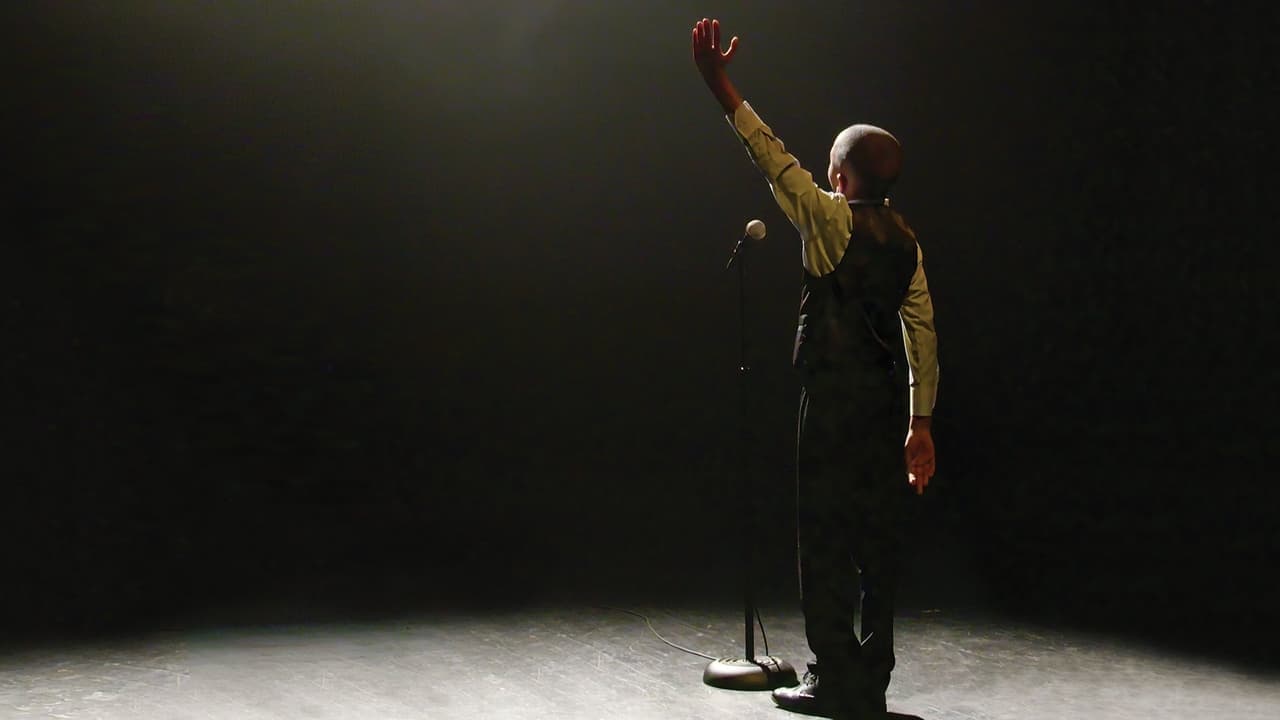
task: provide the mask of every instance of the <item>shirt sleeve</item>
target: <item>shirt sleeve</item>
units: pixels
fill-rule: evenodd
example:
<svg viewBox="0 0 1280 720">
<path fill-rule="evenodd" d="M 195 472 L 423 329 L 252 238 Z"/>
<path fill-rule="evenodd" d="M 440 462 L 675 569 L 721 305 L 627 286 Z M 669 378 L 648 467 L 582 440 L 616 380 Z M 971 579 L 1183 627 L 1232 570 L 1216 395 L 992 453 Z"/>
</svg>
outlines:
<svg viewBox="0 0 1280 720">
<path fill-rule="evenodd" d="M 786 152 L 785 146 L 747 103 L 743 102 L 728 119 L 745 146 L 753 162 L 767 179 L 779 206 L 798 231 L 803 243 L 803 263 L 807 271 L 818 277 L 833 271 L 847 247 L 852 226 L 852 213 L 843 195 L 822 190 L 815 184 L 810 173 L 802 168 L 794 156 Z"/>
<path fill-rule="evenodd" d="M 923 254 L 917 244 L 917 265 L 906 296 L 899 313 L 903 328 L 904 344 L 910 369 L 911 413 L 918 416 L 932 416 L 939 380 L 939 369 L 937 357 L 937 340 L 934 324 L 934 311 L 923 263 Z"/>
</svg>

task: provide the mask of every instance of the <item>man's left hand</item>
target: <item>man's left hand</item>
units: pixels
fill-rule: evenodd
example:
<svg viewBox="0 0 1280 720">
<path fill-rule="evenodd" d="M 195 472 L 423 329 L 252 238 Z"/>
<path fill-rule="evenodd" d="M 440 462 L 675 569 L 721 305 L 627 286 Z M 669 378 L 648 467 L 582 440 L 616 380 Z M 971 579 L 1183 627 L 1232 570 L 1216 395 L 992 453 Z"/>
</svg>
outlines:
<svg viewBox="0 0 1280 720">
<path fill-rule="evenodd" d="M 935 471 L 935 450 L 931 430 L 931 419 L 923 416 L 913 416 L 904 449 L 908 475 L 908 481 L 916 490 L 917 495 L 922 495 Z"/>
</svg>

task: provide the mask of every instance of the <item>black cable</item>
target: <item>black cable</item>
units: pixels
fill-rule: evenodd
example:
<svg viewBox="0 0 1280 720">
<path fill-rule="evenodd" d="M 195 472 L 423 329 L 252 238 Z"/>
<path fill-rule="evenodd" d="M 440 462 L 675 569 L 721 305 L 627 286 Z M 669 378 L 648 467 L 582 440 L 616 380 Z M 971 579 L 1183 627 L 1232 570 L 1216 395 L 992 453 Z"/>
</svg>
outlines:
<svg viewBox="0 0 1280 720">
<path fill-rule="evenodd" d="M 601 609 L 615 611 L 625 613 L 643 619 L 651 632 L 661 641 L 667 645 L 677 650 L 709 660 L 714 661 L 720 659 L 709 655 L 693 650 L 669 641 L 656 630 L 648 617 L 640 613 L 627 609 L 608 606 L 596 606 Z"/>
<path fill-rule="evenodd" d="M 765 655 L 770 656 L 771 655 L 763 621 L 758 607 L 754 607 L 755 616 L 759 627 L 765 650 Z M 754 662 L 754 658 L 749 658 L 747 659 Z"/>
</svg>

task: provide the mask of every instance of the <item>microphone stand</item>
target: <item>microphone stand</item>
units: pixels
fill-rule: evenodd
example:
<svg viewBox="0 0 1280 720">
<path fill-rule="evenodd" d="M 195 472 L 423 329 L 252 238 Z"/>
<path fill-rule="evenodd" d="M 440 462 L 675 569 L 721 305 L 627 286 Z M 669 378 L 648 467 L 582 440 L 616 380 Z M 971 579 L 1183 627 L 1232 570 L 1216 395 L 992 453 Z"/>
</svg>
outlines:
<svg viewBox="0 0 1280 720">
<path fill-rule="evenodd" d="M 722 658 L 711 662 L 704 670 L 703 680 L 706 684 L 723 689 L 759 691 L 798 684 L 796 672 L 790 664 L 773 656 L 756 656 L 755 651 L 755 632 L 756 610 L 752 577 L 754 532 L 752 496 L 753 485 L 750 481 L 748 405 L 748 377 L 750 369 L 747 360 L 748 349 L 746 305 L 746 251 L 748 235 L 744 234 L 738 241 L 725 267 L 726 272 L 736 264 L 738 270 L 739 348 L 738 384 L 740 425 L 739 478 L 743 488 L 742 505 L 743 540 L 740 544 L 744 601 L 745 649 L 743 658 Z"/>
</svg>

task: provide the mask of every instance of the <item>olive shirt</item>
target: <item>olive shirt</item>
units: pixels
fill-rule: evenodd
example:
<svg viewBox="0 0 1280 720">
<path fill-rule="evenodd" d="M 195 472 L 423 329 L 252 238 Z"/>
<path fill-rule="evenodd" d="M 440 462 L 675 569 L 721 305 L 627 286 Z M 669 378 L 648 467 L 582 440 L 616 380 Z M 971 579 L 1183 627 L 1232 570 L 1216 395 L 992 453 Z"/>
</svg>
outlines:
<svg viewBox="0 0 1280 720">
<path fill-rule="evenodd" d="M 820 277 L 833 271 L 842 258 L 851 238 L 854 209 L 842 194 L 823 190 L 815 184 L 810 173 L 802 168 L 796 158 L 787 152 L 783 144 L 747 103 L 743 102 L 732 115 L 726 117 L 744 144 L 753 162 L 768 180 L 777 203 L 799 232 L 802 242 L 802 262 L 807 273 Z M 910 367 L 911 413 L 917 416 L 931 416 L 935 404 L 939 374 L 933 307 L 923 265 L 923 255 L 917 242 L 917 264 L 905 298 L 899 310 L 907 359 Z"/>
</svg>

